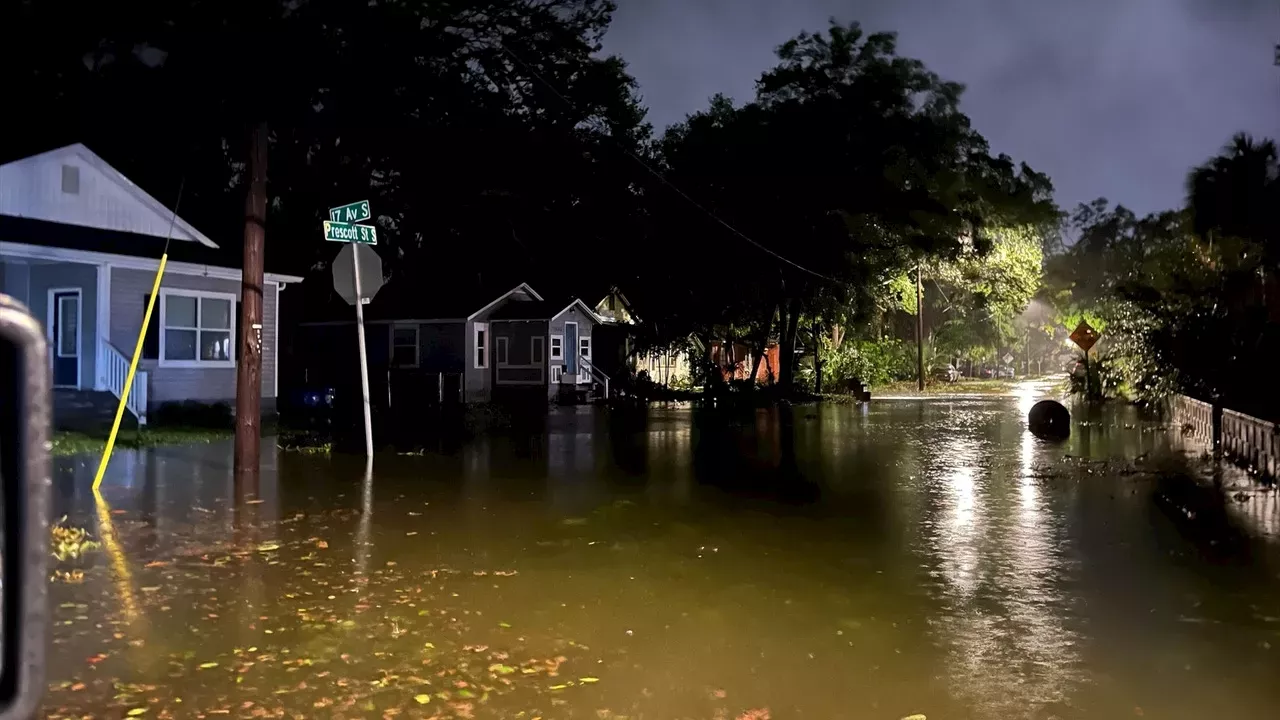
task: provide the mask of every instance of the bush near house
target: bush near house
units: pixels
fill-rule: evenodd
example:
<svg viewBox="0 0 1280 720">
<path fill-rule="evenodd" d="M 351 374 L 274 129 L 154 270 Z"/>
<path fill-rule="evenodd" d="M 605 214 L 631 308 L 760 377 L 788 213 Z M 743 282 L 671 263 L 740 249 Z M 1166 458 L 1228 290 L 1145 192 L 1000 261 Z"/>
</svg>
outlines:
<svg viewBox="0 0 1280 720">
<path fill-rule="evenodd" d="M 213 429 L 225 429 L 229 430 L 234 428 L 234 413 L 230 404 L 225 402 L 207 403 L 196 401 L 165 402 L 149 414 L 150 423 L 156 426 Z"/>
</svg>

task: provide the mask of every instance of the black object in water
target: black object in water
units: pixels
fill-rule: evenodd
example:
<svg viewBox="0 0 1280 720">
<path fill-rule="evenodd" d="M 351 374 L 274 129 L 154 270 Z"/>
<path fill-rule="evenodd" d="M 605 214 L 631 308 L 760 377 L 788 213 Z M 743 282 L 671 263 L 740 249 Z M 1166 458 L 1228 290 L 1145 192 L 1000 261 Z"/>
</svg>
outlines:
<svg viewBox="0 0 1280 720">
<path fill-rule="evenodd" d="M 1039 437 L 1051 439 L 1064 439 L 1070 435 L 1070 412 L 1060 403 L 1053 400 L 1043 400 L 1035 404 L 1028 413 L 1028 423 L 1030 431 Z"/>
</svg>

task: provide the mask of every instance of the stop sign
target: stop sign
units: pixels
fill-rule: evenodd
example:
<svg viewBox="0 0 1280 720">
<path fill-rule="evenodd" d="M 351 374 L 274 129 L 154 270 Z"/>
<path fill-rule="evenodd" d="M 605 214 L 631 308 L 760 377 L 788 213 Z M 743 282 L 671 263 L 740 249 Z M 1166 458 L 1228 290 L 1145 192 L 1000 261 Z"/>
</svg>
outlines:
<svg viewBox="0 0 1280 720">
<path fill-rule="evenodd" d="M 381 260 L 377 253 L 367 244 L 345 244 L 339 252 L 332 265 L 333 285 L 336 292 L 351 305 L 356 305 L 356 297 L 354 277 L 355 271 L 355 253 L 359 253 L 359 263 L 361 294 L 365 305 L 369 302 L 383 285 L 383 272 Z"/>
</svg>

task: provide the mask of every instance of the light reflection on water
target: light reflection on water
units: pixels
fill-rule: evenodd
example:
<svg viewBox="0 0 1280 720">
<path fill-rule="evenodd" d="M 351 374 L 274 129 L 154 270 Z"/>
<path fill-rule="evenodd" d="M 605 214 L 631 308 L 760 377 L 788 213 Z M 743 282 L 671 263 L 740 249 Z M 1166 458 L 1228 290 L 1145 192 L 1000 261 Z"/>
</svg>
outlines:
<svg viewBox="0 0 1280 720">
<path fill-rule="evenodd" d="M 233 507 L 227 445 L 121 453 L 103 486 L 115 515 L 100 516 L 87 490 L 92 462 L 59 460 L 60 509 L 119 539 L 78 585 L 56 585 L 49 716 L 85 712 L 115 716 L 140 705 L 181 718 L 201 711 L 362 718 L 397 708 L 416 713 L 422 688 L 453 696 L 430 701 L 441 716 L 729 717 L 767 706 L 774 717 L 895 718 L 918 712 L 933 717 L 1129 717 L 1137 707 L 1166 718 L 1201 718 L 1211 696 L 1222 716 L 1265 713 L 1273 700 L 1265 681 L 1280 665 L 1260 644 L 1280 627 L 1280 594 L 1264 568 L 1272 546 L 1255 547 L 1253 563 L 1225 564 L 1156 509 L 1152 478 L 1101 474 L 1072 457 L 1157 453 L 1164 437 L 1127 413 L 1095 417 L 1062 446 L 1041 442 L 1025 431 L 1025 412 L 1046 388 L 1038 386 L 1004 398 L 980 397 L 730 414 L 667 407 L 609 416 L 583 409 L 553 414 L 538 435 L 477 440 L 452 457 L 380 457 L 371 474 L 360 459 L 269 454 L 262 475 L 262 503 Z M 1244 532 L 1274 538 L 1275 496 L 1261 493 L 1230 508 Z M 462 678 L 487 698 L 460 696 Z M 509 676 L 491 668 L 537 662 Z M 155 688 L 138 693 L 112 680 Z M 1150 657 L 1172 658 L 1151 670 Z"/>
</svg>

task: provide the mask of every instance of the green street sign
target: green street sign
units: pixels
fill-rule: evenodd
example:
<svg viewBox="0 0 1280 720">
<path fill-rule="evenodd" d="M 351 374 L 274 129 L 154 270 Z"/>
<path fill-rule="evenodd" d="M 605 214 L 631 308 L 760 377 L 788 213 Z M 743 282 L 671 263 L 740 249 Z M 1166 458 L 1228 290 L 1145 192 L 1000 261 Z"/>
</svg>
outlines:
<svg viewBox="0 0 1280 720">
<path fill-rule="evenodd" d="M 366 200 L 334 208 L 329 209 L 330 220 L 334 222 L 345 223 L 356 223 L 371 219 L 371 210 L 369 201 Z"/>
<path fill-rule="evenodd" d="M 343 222 L 324 221 L 324 234 L 327 241 L 354 243 L 373 245 L 377 245 L 377 235 L 375 226 L 361 225 Z"/>
</svg>

